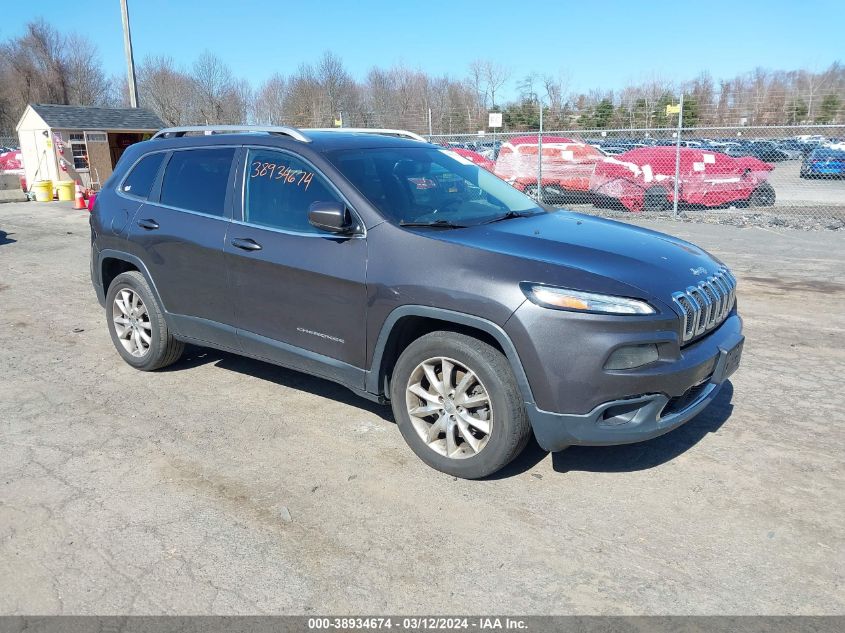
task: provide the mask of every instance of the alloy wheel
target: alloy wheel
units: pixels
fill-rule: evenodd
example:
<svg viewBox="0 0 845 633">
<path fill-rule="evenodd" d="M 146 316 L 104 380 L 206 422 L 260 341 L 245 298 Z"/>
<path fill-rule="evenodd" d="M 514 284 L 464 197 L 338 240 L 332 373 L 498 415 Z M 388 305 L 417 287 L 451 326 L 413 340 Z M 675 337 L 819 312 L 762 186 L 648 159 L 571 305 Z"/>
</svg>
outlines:
<svg viewBox="0 0 845 633">
<path fill-rule="evenodd" d="M 134 357 L 142 357 L 149 352 L 152 339 L 152 327 L 146 306 L 137 292 L 130 288 L 124 288 L 119 291 L 115 297 L 112 309 L 112 319 L 117 337 L 124 349 Z"/>
<path fill-rule="evenodd" d="M 433 450 L 439 454 L 454 459 L 462 459 L 474 456 L 483 450 L 488 443 L 493 423 L 492 403 L 489 393 L 475 372 L 456 360 L 444 357 L 434 357 L 426 360 L 419 364 L 410 375 L 406 389 L 406 406 L 412 425 L 421 439 Z"/>
</svg>

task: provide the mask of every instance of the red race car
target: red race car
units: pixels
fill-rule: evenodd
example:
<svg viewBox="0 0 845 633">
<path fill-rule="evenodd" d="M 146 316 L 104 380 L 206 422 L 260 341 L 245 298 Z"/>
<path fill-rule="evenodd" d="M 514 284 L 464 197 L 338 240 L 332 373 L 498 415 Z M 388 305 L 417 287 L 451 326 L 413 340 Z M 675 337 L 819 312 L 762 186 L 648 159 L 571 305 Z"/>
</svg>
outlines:
<svg viewBox="0 0 845 633">
<path fill-rule="evenodd" d="M 594 168 L 597 163 L 605 159 L 605 154 L 592 146 L 569 138 L 543 135 L 542 140 L 542 183 L 544 200 L 553 200 L 572 192 L 588 192 Z M 515 187 L 534 197 L 537 193 L 538 141 L 537 136 L 520 136 L 503 143 L 500 149 L 495 166 L 495 173 Z"/>
<path fill-rule="evenodd" d="M 746 202 L 752 206 L 772 206 L 775 202 L 775 191 L 766 178 L 775 166 L 752 157 L 733 158 L 718 152 L 687 148 L 680 148 L 679 203 L 708 207 L 714 207 L 739 202 Z M 630 211 L 659 211 L 671 207 L 674 201 L 675 161 L 676 148 L 668 146 L 634 149 L 614 157 L 609 157 L 596 164 L 589 186 L 597 201 L 610 199 L 617 201 Z"/>
</svg>

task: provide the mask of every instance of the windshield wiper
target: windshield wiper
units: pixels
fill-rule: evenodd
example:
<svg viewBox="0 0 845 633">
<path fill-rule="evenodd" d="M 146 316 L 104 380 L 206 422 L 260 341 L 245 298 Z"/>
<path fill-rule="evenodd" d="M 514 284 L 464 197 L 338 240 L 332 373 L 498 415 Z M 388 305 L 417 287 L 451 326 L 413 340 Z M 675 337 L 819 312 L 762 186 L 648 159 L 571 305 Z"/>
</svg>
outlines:
<svg viewBox="0 0 845 633">
<path fill-rule="evenodd" d="M 524 217 L 529 217 L 536 214 L 536 212 L 520 211 L 509 211 L 503 215 L 484 222 L 482 224 L 488 224 L 510 219 Z"/>
<path fill-rule="evenodd" d="M 452 229 L 457 228 L 466 228 L 466 225 L 456 224 L 448 220 L 440 219 L 435 221 L 425 222 L 411 222 L 401 221 L 399 226 L 406 227 L 423 227 L 446 228 Z"/>
</svg>

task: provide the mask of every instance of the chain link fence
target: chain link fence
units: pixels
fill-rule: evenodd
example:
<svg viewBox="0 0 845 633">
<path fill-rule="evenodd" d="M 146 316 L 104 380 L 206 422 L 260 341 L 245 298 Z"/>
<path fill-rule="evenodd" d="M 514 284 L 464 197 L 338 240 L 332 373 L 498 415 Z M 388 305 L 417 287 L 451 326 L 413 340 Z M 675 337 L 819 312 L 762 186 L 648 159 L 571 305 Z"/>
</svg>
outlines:
<svg viewBox="0 0 845 633">
<path fill-rule="evenodd" d="M 596 214 L 620 217 L 631 214 L 738 224 L 758 223 L 813 228 L 845 228 L 845 125 L 829 125 L 686 127 L 593 129 L 536 129 L 523 131 L 487 129 L 470 134 L 425 135 L 432 142 L 452 149 L 545 203 Z"/>
<path fill-rule="evenodd" d="M 668 124 L 662 127 L 544 127 L 539 108 L 533 113 L 522 107 L 523 122 L 502 117 L 502 127 L 467 131 L 468 121 L 491 121 L 487 112 L 466 114 L 460 133 L 431 134 L 435 128 L 424 112 L 400 121 L 378 121 L 382 126 L 410 129 L 482 166 L 545 204 L 622 219 L 653 216 L 694 221 L 838 229 L 845 229 L 845 123 L 748 126 L 677 126 L 679 114 L 662 117 Z M 17 137 L 0 137 L 0 156 L 18 148 Z M 560 124 L 560 116 L 546 119 Z"/>
</svg>

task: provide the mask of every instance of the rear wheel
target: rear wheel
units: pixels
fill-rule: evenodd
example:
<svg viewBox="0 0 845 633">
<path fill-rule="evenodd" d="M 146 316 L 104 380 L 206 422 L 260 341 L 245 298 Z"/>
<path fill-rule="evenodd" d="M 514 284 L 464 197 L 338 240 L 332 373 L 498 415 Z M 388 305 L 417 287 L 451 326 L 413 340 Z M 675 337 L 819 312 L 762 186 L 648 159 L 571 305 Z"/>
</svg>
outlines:
<svg viewBox="0 0 845 633">
<path fill-rule="evenodd" d="M 666 190 L 662 187 L 655 185 L 646 190 L 644 194 L 643 207 L 643 211 L 663 211 L 669 208 L 668 196 Z"/>
<path fill-rule="evenodd" d="M 754 190 L 749 198 L 749 205 L 755 207 L 767 207 L 775 205 L 776 197 L 775 190 L 769 182 L 762 183 Z"/>
<path fill-rule="evenodd" d="M 110 335 L 117 351 L 126 362 L 137 369 L 144 371 L 156 370 L 176 362 L 182 354 L 184 343 L 175 339 L 169 331 L 161 310 L 145 278 L 137 270 L 118 274 L 109 287 L 106 300 L 107 322 Z"/>
<path fill-rule="evenodd" d="M 519 390 L 508 361 L 500 351 L 477 339 L 453 332 L 434 332 L 418 339 L 409 345 L 399 357 L 391 378 L 391 403 L 396 421 L 405 440 L 418 457 L 437 470 L 459 477 L 473 479 L 490 475 L 508 464 L 523 450 L 530 437 L 530 427 Z"/>
</svg>

